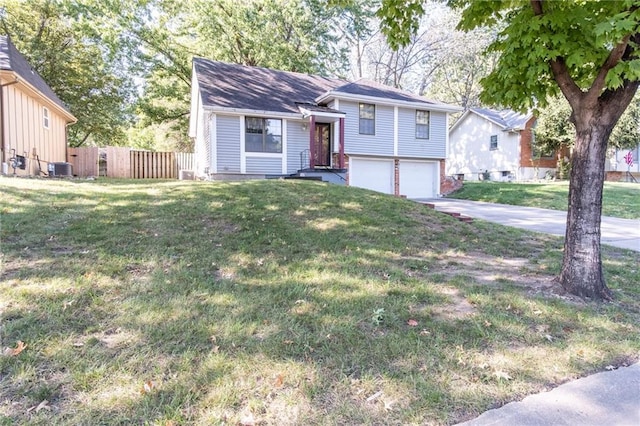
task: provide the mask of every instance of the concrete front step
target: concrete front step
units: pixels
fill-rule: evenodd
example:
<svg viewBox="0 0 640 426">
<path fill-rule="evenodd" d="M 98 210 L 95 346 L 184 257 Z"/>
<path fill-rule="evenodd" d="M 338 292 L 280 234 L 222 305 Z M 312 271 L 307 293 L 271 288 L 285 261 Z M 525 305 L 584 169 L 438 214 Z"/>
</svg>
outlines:
<svg viewBox="0 0 640 426">
<path fill-rule="evenodd" d="M 450 216 L 455 218 L 460 221 L 465 223 L 469 223 L 473 222 L 473 218 L 462 214 L 457 212 L 447 211 L 441 210 L 437 210 L 435 204 L 431 203 L 424 203 L 422 204 L 426 206 L 429 208 L 434 209 L 439 212 Z"/>
</svg>

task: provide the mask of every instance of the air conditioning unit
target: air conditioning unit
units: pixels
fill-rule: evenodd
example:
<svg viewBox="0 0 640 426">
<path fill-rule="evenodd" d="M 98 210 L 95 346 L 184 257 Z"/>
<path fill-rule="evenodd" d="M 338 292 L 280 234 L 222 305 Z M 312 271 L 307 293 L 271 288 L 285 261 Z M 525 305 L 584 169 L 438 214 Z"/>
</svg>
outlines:
<svg viewBox="0 0 640 426">
<path fill-rule="evenodd" d="M 72 164 L 65 162 L 57 162 L 53 163 L 48 163 L 48 172 L 49 176 L 53 177 L 62 176 L 72 176 Z"/>
<path fill-rule="evenodd" d="M 195 175 L 194 171 L 190 170 L 180 170 L 179 173 L 179 180 L 193 180 L 195 179 Z"/>
</svg>

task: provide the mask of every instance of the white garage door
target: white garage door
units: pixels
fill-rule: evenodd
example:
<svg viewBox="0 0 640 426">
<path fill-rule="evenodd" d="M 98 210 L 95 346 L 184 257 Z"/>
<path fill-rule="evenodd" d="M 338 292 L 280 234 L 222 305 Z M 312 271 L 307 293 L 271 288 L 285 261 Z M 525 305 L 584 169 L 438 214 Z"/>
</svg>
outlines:
<svg viewBox="0 0 640 426">
<path fill-rule="evenodd" d="M 412 198 L 431 198 L 436 196 L 437 192 L 436 186 L 437 178 L 437 163 L 431 162 L 423 162 L 400 160 L 399 168 L 400 190 L 400 194 Z"/>
<path fill-rule="evenodd" d="M 385 159 L 374 159 L 350 158 L 349 163 L 349 185 L 372 190 L 388 194 L 393 194 L 393 178 L 394 164 L 393 160 Z"/>
</svg>

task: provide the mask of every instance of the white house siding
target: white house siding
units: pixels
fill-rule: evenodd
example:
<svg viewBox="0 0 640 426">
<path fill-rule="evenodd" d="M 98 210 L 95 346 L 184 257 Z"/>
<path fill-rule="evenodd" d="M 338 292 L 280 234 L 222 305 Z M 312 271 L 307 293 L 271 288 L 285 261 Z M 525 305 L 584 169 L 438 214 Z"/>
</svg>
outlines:
<svg viewBox="0 0 640 426">
<path fill-rule="evenodd" d="M 216 153 L 217 159 L 217 173 L 241 173 L 240 160 L 240 145 L 242 142 L 240 139 L 240 116 L 235 116 L 217 115 L 216 122 L 216 127 L 217 149 Z M 280 163 L 280 171 L 281 169 L 281 161 Z"/>
<path fill-rule="evenodd" d="M 398 155 L 405 157 L 438 158 L 446 158 L 446 113 L 432 111 L 430 114 L 430 120 L 429 139 L 419 139 L 415 138 L 416 130 L 415 118 L 416 114 L 416 109 L 399 108 L 398 115 Z"/>
<path fill-rule="evenodd" d="M 605 165 L 605 171 L 620 171 L 625 172 L 640 173 L 640 145 L 635 147 L 630 149 L 619 149 L 614 150 L 611 156 L 607 158 Z M 632 152 L 633 160 L 633 166 L 629 167 L 625 161 L 625 157 L 630 150 Z"/>
<path fill-rule="evenodd" d="M 491 174 L 491 179 L 502 180 L 502 172 L 509 172 L 517 175 L 519 171 L 519 137 L 517 133 L 504 132 L 501 127 L 475 114 L 471 113 L 464 118 L 464 122 L 457 125 L 450 134 L 450 143 L 449 156 L 446 163 L 446 175 L 453 175 L 464 174 L 465 179 L 478 179 L 478 174 L 488 170 Z M 498 135 L 498 148 L 490 151 L 490 135 Z"/>
<path fill-rule="evenodd" d="M 282 175 L 282 156 L 274 157 L 254 157 L 246 156 L 246 174 L 265 174 Z"/>
<path fill-rule="evenodd" d="M 394 111 L 393 107 L 376 105 L 375 118 L 375 135 L 363 135 L 359 134 L 359 103 L 340 101 L 339 106 L 341 111 L 346 113 L 345 126 L 345 153 L 350 154 L 393 156 L 394 126 Z"/>
<path fill-rule="evenodd" d="M 309 125 L 308 121 L 297 121 L 289 120 L 287 127 L 287 173 L 296 173 L 301 167 L 301 152 L 309 149 Z M 307 127 L 305 131 L 302 127 L 305 123 Z"/>
</svg>

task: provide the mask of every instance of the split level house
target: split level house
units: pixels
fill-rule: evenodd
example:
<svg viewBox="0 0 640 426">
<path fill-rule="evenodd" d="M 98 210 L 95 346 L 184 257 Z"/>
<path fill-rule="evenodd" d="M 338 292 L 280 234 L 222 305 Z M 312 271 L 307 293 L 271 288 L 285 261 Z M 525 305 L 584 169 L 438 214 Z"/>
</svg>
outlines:
<svg viewBox="0 0 640 426">
<path fill-rule="evenodd" d="M 447 175 L 471 180 L 484 179 L 507 181 L 525 181 L 554 176 L 556 170 L 559 152 L 542 152 L 536 148 L 533 129 L 537 119 L 531 114 L 524 114 L 509 110 L 495 110 L 483 108 L 472 108 L 467 110 L 451 128 L 449 132 L 450 148 L 446 169 Z"/>
<path fill-rule="evenodd" d="M 448 114 L 461 110 L 456 107 L 428 100 L 420 96 L 365 80 L 350 82 L 339 79 L 227 63 L 195 58 L 193 62 L 190 127 L 190 135 L 194 140 L 197 177 L 209 179 L 271 178 L 293 176 L 319 176 L 325 180 L 413 198 L 436 196 L 441 193 L 448 142 Z"/>
<path fill-rule="evenodd" d="M 75 122 L 75 118 L 64 104 L 12 43 L 9 37 L 0 36 L 0 153 L 3 174 L 30 175 L 46 174 L 53 166 L 65 163 L 67 159 L 67 126 Z"/>
</svg>

